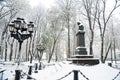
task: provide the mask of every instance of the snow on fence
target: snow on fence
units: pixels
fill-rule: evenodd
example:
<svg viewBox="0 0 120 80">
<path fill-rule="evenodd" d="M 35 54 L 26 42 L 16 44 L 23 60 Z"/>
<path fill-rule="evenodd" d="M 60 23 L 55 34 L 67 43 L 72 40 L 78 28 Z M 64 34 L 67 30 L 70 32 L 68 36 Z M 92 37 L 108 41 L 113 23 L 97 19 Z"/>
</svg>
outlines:
<svg viewBox="0 0 120 80">
<path fill-rule="evenodd" d="M 62 80 L 63 79 L 72 73 L 72 71 L 70 72 L 64 76 L 56 80 Z"/>
<path fill-rule="evenodd" d="M 120 71 L 119 73 L 111 80 L 115 80 L 120 74 Z"/>
<path fill-rule="evenodd" d="M 90 80 L 79 70 L 73 70 L 64 76 L 58 79 L 55 80 L 61 80 L 65 78 L 71 74 L 73 71 L 74 75 L 74 80 L 79 80 L 78 77 L 78 73 L 79 71 L 81 75 L 87 80 Z M 22 76 L 28 76 L 29 77 L 33 80 L 38 80 L 32 77 L 30 76 L 32 75 L 29 75 L 26 73 L 22 71 L 22 75 L 23 74 Z"/>
<path fill-rule="evenodd" d="M 90 77 L 91 76 L 87 76 L 82 72 L 80 72 L 82 71 L 78 69 L 78 70 L 73 69 L 65 75 L 63 75 L 63 77 L 57 79 L 56 77 L 54 80 L 63 80 L 69 76 L 69 75 L 73 73 L 74 75 L 73 76 L 73 80 L 80 80 L 78 74 L 81 74 L 79 75 L 84 76 L 82 77 L 86 80 L 91 80 Z M 29 75 L 29 74 L 22 71 L 22 72 L 21 76 L 20 74 L 21 78 L 25 78 L 26 76 L 31 78 L 33 80 L 40 80 L 36 78 L 35 78 L 31 75 Z M 120 71 L 114 76 L 113 77 L 111 80 L 120 80 L 118 79 L 120 76 Z M 49 64 L 51 65 L 46 65 L 49 66 L 57 66 L 54 64 Z M 62 68 L 63 66 L 60 64 L 57 65 Z M 0 74 L 2 72 L 6 70 L 1 71 L 3 70 L 1 70 Z M 2 80 L 1 78 L 0 80 Z M 89 78 L 88 79 L 88 77 L 89 77 Z"/>
<path fill-rule="evenodd" d="M 7 70 L 1 70 L 0 73 L 1 74 L 0 77 L 1 75 L 0 80 L 3 80 L 3 72 Z"/>
<path fill-rule="evenodd" d="M 74 80 L 79 80 L 78 77 L 78 73 L 79 71 L 81 75 L 87 80 L 89 80 L 89 78 L 88 78 L 79 70 L 73 70 L 64 76 L 56 80 L 61 80 L 68 76 L 69 75 L 73 72 L 74 74 Z"/>
<path fill-rule="evenodd" d="M 78 75 L 79 72 L 86 80 L 91 80 L 84 74 L 82 74 L 84 73 L 79 70 L 73 70 L 69 72 L 69 73 L 58 79 L 55 80 L 61 80 L 65 78 L 71 74 L 72 72 L 74 75 L 74 79 L 72 80 L 79 80 Z M 22 72 L 24 75 L 25 77 L 25 75 L 29 77 L 33 80 L 38 80 L 36 79 L 32 77 L 30 77 L 32 76 L 24 72 Z M 116 80 L 117 78 L 120 74 L 120 72 L 118 72 L 118 74 L 111 80 Z M 54 66 L 55 66 L 55 65 L 54 64 Z M 60 66 L 60 65 L 59 64 L 59 66 Z"/>
<path fill-rule="evenodd" d="M 32 76 L 22 71 L 22 73 L 23 75 L 21 76 L 26 76 L 32 79 L 33 80 L 38 80 L 32 77 L 30 77 Z"/>
<path fill-rule="evenodd" d="M 90 80 L 87 76 L 86 78 L 86 74 L 85 76 L 80 70 L 73 70 L 69 72 L 69 73 L 58 79 L 55 80 L 61 80 L 65 78 L 71 74 L 73 71 L 74 75 L 74 79 L 72 80 L 79 80 L 78 75 L 79 72 L 86 80 Z M 32 77 L 30 77 L 32 76 L 22 71 L 21 77 L 27 76 L 31 78 L 33 80 L 38 80 L 36 79 Z M 116 78 L 120 75 L 120 71 L 119 73 L 111 80 L 116 80 Z M 6 71 L 4 70 L 2 71 L 0 71 L 0 73 Z M 1 78 L 0 80 L 2 80 Z"/>
<path fill-rule="evenodd" d="M 61 80 L 68 76 L 69 75 L 73 72 L 74 74 L 74 80 L 79 80 L 78 77 L 78 72 L 80 72 L 80 74 L 87 80 L 91 80 L 83 74 L 80 70 L 74 70 L 70 72 L 64 76 L 56 80 Z M 111 80 L 116 80 L 116 78 L 120 75 L 120 71 L 119 73 Z"/>
</svg>

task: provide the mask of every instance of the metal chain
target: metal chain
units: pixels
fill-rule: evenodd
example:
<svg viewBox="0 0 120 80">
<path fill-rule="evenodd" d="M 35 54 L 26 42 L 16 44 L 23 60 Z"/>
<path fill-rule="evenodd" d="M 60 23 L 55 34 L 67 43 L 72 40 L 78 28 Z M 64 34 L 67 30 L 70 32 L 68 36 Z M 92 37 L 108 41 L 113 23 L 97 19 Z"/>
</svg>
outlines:
<svg viewBox="0 0 120 80">
<path fill-rule="evenodd" d="M 120 74 L 120 71 L 119 73 L 111 80 L 115 80 Z"/>
<path fill-rule="evenodd" d="M 74 71 L 72 71 L 70 72 L 64 76 L 58 79 L 55 80 L 62 80 L 63 79 L 72 73 Z M 78 72 L 80 72 L 80 74 L 87 80 L 91 80 L 83 74 L 79 69 Z M 34 80 L 38 80 L 34 78 L 33 78 L 29 75 L 27 73 L 23 72 L 23 74 L 28 76 L 32 78 Z M 111 80 L 115 80 L 120 74 L 120 71 L 119 73 Z"/>
<path fill-rule="evenodd" d="M 73 71 L 70 72 L 66 75 L 65 76 L 60 78 L 61 79 L 57 79 L 57 80 L 61 80 L 71 74 Z M 87 78 L 79 69 L 78 72 L 80 72 L 81 75 L 87 80 L 89 80 L 89 78 Z"/>
<path fill-rule="evenodd" d="M 64 76 L 56 80 L 61 80 L 71 74 L 73 71 L 70 72 Z"/>
<path fill-rule="evenodd" d="M 79 69 L 80 74 L 85 78 L 87 79 L 85 80 L 89 80 L 88 76 L 87 78 Z"/>
<path fill-rule="evenodd" d="M 26 73 L 22 71 L 23 75 L 25 75 L 32 78 L 34 80 L 38 80 L 34 78 L 33 78 L 29 75 Z"/>
</svg>

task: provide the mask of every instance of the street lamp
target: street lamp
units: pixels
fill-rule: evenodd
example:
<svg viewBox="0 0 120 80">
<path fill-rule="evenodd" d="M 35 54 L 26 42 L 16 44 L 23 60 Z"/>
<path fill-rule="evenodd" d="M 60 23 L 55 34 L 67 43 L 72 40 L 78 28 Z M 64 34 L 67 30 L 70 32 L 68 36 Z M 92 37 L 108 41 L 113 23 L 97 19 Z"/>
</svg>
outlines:
<svg viewBox="0 0 120 80">
<path fill-rule="evenodd" d="M 29 24 L 27 24 L 23 18 L 17 18 L 17 19 L 11 22 L 8 26 L 9 26 L 9 30 L 11 35 L 11 37 L 16 38 L 14 39 L 18 40 L 19 44 L 19 52 L 17 57 L 18 63 L 18 67 L 20 63 L 20 61 L 21 47 L 24 40 L 29 39 L 27 38 L 32 37 L 33 30 L 34 26 L 33 22 L 29 22 Z M 16 75 L 15 76 L 15 80 L 20 80 L 21 70 L 17 69 L 19 70 L 15 70 Z"/>
<path fill-rule="evenodd" d="M 33 22 L 29 22 L 29 24 L 27 24 L 23 18 L 18 18 L 12 22 L 7 26 L 9 26 L 9 30 L 11 35 L 11 37 L 16 38 L 14 39 L 18 40 L 19 44 L 19 53 L 17 57 L 18 62 L 18 66 L 20 64 L 20 60 L 21 48 L 22 42 L 30 37 L 32 37 L 33 30 L 34 26 Z"/>
<path fill-rule="evenodd" d="M 41 70 L 41 63 L 40 60 L 42 59 L 42 56 L 43 56 L 43 52 L 45 50 L 45 46 L 41 44 L 40 44 L 36 46 L 37 48 L 36 49 L 37 49 L 37 51 L 39 51 L 40 52 L 40 55 L 38 54 L 38 59 L 39 59 L 39 70 Z M 37 53 L 38 53 L 38 52 Z"/>
<path fill-rule="evenodd" d="M 43 52 L 45 50 L 45 46 L 40 44 L 38 46 L 37 44 L 37 49 L 38 51 Z"/>
</svg>

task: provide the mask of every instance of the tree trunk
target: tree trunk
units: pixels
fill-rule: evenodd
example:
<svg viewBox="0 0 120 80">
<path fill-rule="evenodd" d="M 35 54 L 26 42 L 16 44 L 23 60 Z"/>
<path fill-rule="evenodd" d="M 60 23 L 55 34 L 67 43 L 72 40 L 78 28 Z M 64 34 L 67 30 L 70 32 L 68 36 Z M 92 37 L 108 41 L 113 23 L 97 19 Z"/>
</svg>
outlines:
<svg viewBox="0 0 120 80">
<path fill-rule="evenodd" d="M 112 47 L 111 48 L 111 63 L 113 63 L 113 58 Z"/>
<path fill-rule="evenodd" d="M 110 49 L 112 44 L 112 42 L 110 42 L 110 45 L 109 45 L 107 50 L 106 53 L 105 57 L 103 61 L 104 64 L 106 60 Z"/>
<path fill-rule="evenodd" d="M 15 50 L 14 60 L 16 60 L 17 56 L 18 44 L 18 42 L 16 40 L 15 43 L 16 41 Z"/>
<path fill-rule="evenodd" d="M 30 56 L 30 63 L 32 63 L 32 58 L 31 47 L 31 43 L 32 39 L 30 38 L 29 48 L 29 52 L 28 53 Z"/>
<path fill-rule="evenodd" d="M 34 57 L 34 53 L 33 55 L 35 48 L 34 49 L 35 45 L 35 41 L 36 37 L 35 39 L 36 35 L 36 30 L 33 37 L 33 39 L 31 36 L 32 42 L 32 51 L 31 52 L 33 53 L 31 53 Z"/>
<path fill-rule="evenodd" d="M 26 61 L 28 61 L 28 40 L 27 38 L 26 47 Z"/>
<path fill-rule="evenodd" d="M 76 22 L 75 22 L 73 30 L 73 54 L 71 55 L 75 55 L 76 42 Z"/>
<path fill-rule="evenodd" d="M 91 31 L 91 35 L 90 44 L 90 55 L 93 55 L 93 45 L 94 37 L 94 33 L 95 32 Z"/>
<path fill-rule="evenodd" d="M 54 52 L 56 41 L 54 41 L 53 45 L 52 50 L 48 59 L 48 63 L 50 63 L 51 60 Z"/>
<path fill-rule="evenodd" d="M 104 58 L 103 54 L 104 50 L 103 52 L 104 48 L 104 41 L 102 37 L 101 44 L 101 62 L 104 63 Z"/>
<path fill-rule="evenodd" d="M 44 51 L 40 52 L 39 62 L 42 60 L 43 52 Z"/>
<path fill-rule="evenodd" d="M 7 42 L 5 40 L 5 61 L 7 61 Z"/>
<path fill-rule="evenodd" d="M 41 61 L 43 54 L 44 53 L 40 51 L 39 52 L 37 50 L 37 56 L 39 63 Z M 40 54 L 38 53 L 40 52 Z"/>
<path fill-rule="evenodd" d="M 69 14 L 68 17 L 67 23 L 68 27 L 68 49 L 67 58 L 70 58 L 71 54 L 70 47 L 70 29 L 69 18 Z"/>
<path fill-rule="evenodd" d="M 30 40 L 28 47 L 28 62 L 30 59 L 31 55 L 31 37 Z M 30 62 L 31 62 L 32 61 L 30 61 Z"/>
<path fill-rule="evenodd" d="M 9 58 L 9 61 L 12 61 L 13 49 L 13 45 L 11 45 Z"/>
<path fill-rule="evenodd" d="M 2 47 L 1 52 L 1 59 L 3 59 L 3 46 L 2 48 L 3 44 L 5 33 L 6 35 L 5 39 L 6 37 L 7 39 L 7 30 L 8 26 L 6 24 L 2 33 L 1 42 L 1 49 Z"/>
<path fill-rule="evenodd" d="M 2 34 L 1 41 L 1 46 L 0 44 L 1 48 L 0 52 L 1 58 L 2 60 L 3 58 L 3 46 L 4 36 Z"/>
<path fill-rule="evenodd" d="M 10 46 L 10 50 L 9 61 L 13 60 L 12 59 L 13 53 L 13 48 L 14 38 Z"/>
<path fill-rule="evenodd" d="M 115 65 L 117 63 L 116 54 L 116 50 L 115 39 L 114 40 L 114 53 Z"/>
<path fill-rule="evenodd" d="M 56 53 L 55 58 L 55 62 L 59 61 L 58 60 L 58 55 Z"/>
<path fill-rule="evenodd" d="M 58 60 L 58 52 L 59 54 L 58 48 L 59 44 L 57 44 L 55 52 L 55 62 L 59 61 Z"/>
</svg>

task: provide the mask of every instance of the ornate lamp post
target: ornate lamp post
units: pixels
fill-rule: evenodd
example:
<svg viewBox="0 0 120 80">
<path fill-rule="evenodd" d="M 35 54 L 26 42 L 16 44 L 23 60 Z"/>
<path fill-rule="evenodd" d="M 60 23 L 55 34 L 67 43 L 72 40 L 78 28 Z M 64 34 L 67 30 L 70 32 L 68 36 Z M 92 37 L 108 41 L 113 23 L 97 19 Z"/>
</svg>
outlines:
<svg viewBox="0 0 120 80">
<path fill-rule="evenodd" d="M 37 46 L 37 50 L 41 52 L 40 53 L 44 51 L 45 50 L 45 46 L 40 44 L 38 45 Z"/>
<path fill-rule="evenodd" d="M 14 39 L 18 40 L 19 44 L 19 56 L 18 54 L 17 58 L 19 61 L 18 62 L 18 66 L 20 62 L 20 61 L 21 47 L 24 40 L 30 38 L 28 37 L 32 37 L 33 30 L 34 26 L 33 22 L 29 22 L 29 24 L 26 24 L 25 20 L 22 18 L 17 18 L 17 19 L 10 23 L 9 26 L 9 30 L 11 34 L 11 37 L 16 38 Z"/>
<path fill-rule="evenodd" d="M 38 55 L 39 61 L 39 63 L 42 57 L 44 49 L 45 51 L 45 46 L 40 44 L 36 46 L 38 47 L 36 48 L 38 52 L 39 50 L 40 54 L 40 56 L 38 53 L 39 57 Z"/>
<path fill-rule="evenodd" d="M 40 60 L 42 59 L 43 51 L 45 50 L 45 46 L 40 44 L 38 45 L 37 46 L 37 52 L 38 50 L 40 52 L 40 56 L 38 53 L 39 57 L 38 55 L 39 61 L 39 70 L 41 70 L 41 64 Z"/>
<path fill-rule="evenodd" d="M 18 40 L 19 44 L 19 52 L 17 57 L 18 67 L 20 63 L 21 52 L 21 48 L 23 41 L 29 38 L 30 37 L 32 37 L 33 30 L 34 26 L 33 22 L 29 22 L 29 24 L 27 24 L 23 18 L 18 18 L 12 22 L 7 26 L 9 26 L 9 30 L 11 35 L 11 37 L 16 38 L 14 39 Z M 20 70 L 15 70 L 16 73 L 15 80 L 20 80 L 20 73 L 21 75 Z"/>
</svg>

